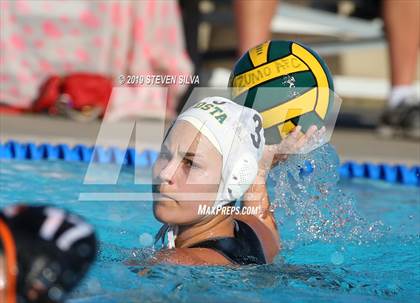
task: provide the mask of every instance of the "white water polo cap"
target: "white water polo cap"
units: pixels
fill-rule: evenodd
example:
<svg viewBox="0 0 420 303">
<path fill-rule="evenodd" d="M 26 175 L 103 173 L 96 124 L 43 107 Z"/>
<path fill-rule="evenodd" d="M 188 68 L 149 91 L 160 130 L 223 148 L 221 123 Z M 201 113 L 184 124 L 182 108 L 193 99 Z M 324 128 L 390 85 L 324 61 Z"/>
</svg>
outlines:
<svg viewBox="0 0 420 303">
<path fill-rule="evenodd" d="M 254 181 L 258 171 L 258 162 L 262 156 L 264 146 L 265 142 L 262 124 L 262 117 L 257 111 L 237 104 L 231 100 L 221 97 L 208 97 L 198 102 L 179 115 L 176 121 L 187 121 L 203 134 L 212 143 L 222 156 L 223 161 L 221 182 L 219 188 L 217 197 L 214 206 L 222 206 L 240 198 Z"/>
</svg>

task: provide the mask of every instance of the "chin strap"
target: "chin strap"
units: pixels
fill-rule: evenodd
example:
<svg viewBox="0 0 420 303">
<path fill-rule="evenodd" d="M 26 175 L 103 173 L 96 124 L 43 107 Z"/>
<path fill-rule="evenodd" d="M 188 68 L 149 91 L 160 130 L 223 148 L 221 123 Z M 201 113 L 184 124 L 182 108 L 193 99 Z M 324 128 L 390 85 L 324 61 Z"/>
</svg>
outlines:
<svg viewBox="0 0 420 303">
<path fill-rule="evenodd" d="M 161 247 L 164 248 L 165 246 L 165 237 L 167 233 L 168 244 L 166 246 L 166 248 L 170 249 L 174 249 L 175 247 L 175 241 L 177 237 L 179 230 L 179 229 L 178 225 L 172 225 L 165 223 L 164 223 L 159 230 L 155 236 L 155 240 L 154 244 L 155 246 L 160 239 L 161 241 Z M 233 201 L 226 202 L 226 200 L 218 200 L 218 202 L 215 202 L 213 207 L 217 207 L 218 205 L 223 206 L 235 202 Z M 200 221 L 212 215 L 206 215 L 197 221 Z"/>
<path fill-rule="evenodd" d="M 161 244 L 163 248 L 165 245 L 165 236 L 167 233 L 168 242 L 167 249 L 171 249 L 175 248 L 175 242 L 178 232 L 178 226 L 176 225 L 171 225 L 164 223 L 158 232 L 155 237 L 155 244 L 160 240 L 161 240 Z"/>
<path fill-rule="evenodd" d="M 164 223 L 155 236 L 155 240 L 154 244 L 155 246 L 160 239 L 161 241 L 161 247 L 164 248 L 165 246 L 165 237 L 167 233 L 167 235 L 168 245 L 167 243 L 166 248 L 171 249 L 175 248 L 175 240 L 176 240 L 179 229 L 178 225 L 172 225 L 165 223 Z M 234 202 L 226 198 L 221 197 L 217 199 L 213 206 L 214 207 L 220 206 L 224 206 L 228 204 Z M 205 216 L 201 218 L 196 222 L 203 220 L 212 215 L 205 215 Z"/>
<path fill-rule="evenodd" d="M 176 225 L 170 225 L 168 232 L 168 249 L 174 249 L 175 247 L 175 242 L 178 232 L 178 226 Z"/>
</svg>

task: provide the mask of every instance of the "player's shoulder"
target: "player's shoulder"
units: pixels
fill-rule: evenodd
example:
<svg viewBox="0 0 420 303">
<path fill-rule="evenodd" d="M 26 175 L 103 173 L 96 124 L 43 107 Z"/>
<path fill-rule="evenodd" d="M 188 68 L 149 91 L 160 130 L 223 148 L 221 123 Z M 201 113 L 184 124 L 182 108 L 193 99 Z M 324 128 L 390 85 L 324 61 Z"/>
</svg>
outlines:
<svg viewBox="0 0 420 303">
<path fill-rule="evenodd" d="M 155 256 L 156 263 L 166 263 L 180 265 L 228 265 L 232 263 L 219 253 L 211 249 L 205 248 L 176 248 L 174 249 L 168 249 L 159 251 Z"/>
<path fill-rule="evenodd" d="M 259 240 L 264 252 L 264 254 L 268 263 L 272 263 L 275 257 L 279 251 L 279 245 L 271 230 L 260 220 L 256 216 L 250 215 L 235 215 L 234 218 L 247 224 L 255 233 Z"/>
</svg>

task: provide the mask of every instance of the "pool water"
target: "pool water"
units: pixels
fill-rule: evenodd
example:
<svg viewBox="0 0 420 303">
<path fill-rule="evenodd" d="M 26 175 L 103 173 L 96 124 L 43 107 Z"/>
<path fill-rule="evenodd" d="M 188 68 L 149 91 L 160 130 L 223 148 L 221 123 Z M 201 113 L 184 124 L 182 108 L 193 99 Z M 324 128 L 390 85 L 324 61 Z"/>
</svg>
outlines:
<svg viewBox="0 0 420 303">
<path fill-rule="evenodd" d="M 116 201 L 79 201 L 79 193 L 110 192 L 149 192 L 150 186 L 133 183 L 133 168 L 123 168 L 116 185 L 83 184 L 87 165 L 83 163 L 54 161 L 0 161 L 0 207 L 19 202 L 56 204 L 83 216 L 95 226 L 100 240 L 100 249 L 96 263 L 78 288 L 71 293 L 69 301 L 74 303 L 91 302 L 255 302 L 420 302 L 420 188 L 397 185 L 363 179 L 339 180 L 337 175 L 338 157 L 329 145 L 303 157 L 293 157 L 285 164 L 272 171 L 270 179 L 270 196 L 276 208 L 275 212 L 282 240 L 283 248 L 273 265 L 235 267 L 189 267 L 165 265 L 146 266 L 143 262 L 153 254 L 153 236 L 161 225 L 153 218 L 151 202 Z M 302 171 L 305 161 L 309 161 L 314 168 L 313 172 Z M 112 165 L 103 165 L 102 172 L 112 169 Z"/>
</svg>

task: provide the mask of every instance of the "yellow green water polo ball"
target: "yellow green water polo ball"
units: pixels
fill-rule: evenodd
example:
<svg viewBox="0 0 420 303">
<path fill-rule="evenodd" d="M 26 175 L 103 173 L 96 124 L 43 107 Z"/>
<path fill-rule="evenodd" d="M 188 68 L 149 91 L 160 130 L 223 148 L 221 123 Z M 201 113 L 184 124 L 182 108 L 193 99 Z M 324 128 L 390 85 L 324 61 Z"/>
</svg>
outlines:
<svg viewBox="0 0 420 303">
<path fill-rule="evenodd" d="M 249 50 L 236 62 L 230 76 L 229 84 L 232 100 L 240 104 L 257 110 L 263 116 L 263 125 L 265 132 L 266 144 L 277 144 L 297 125 L 302 126 L 302 132 L 306 132 L 311 125 L 316 125 L 320 128 L 324 125 L 328 114 L 332 108 L 334 97 L 332 76 L 323 59 L 313 50 L 302 44 L 292 41 L 277 40 L 263 43 Z"/>
</svg>

